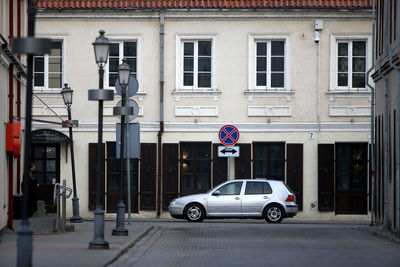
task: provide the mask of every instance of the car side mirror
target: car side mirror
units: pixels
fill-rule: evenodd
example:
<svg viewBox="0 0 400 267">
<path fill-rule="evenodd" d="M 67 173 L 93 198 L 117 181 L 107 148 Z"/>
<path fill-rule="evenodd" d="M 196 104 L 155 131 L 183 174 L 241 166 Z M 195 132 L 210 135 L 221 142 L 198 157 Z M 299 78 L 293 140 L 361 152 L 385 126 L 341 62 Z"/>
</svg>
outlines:
<svg viewBox="0 0 400 267">
<path fill-rule="evenodd" d="M 215 191 L 211 194 L 214 196 L 219 196 L 220 195 L 220 191 L 218 190 Z"/>
</svg>

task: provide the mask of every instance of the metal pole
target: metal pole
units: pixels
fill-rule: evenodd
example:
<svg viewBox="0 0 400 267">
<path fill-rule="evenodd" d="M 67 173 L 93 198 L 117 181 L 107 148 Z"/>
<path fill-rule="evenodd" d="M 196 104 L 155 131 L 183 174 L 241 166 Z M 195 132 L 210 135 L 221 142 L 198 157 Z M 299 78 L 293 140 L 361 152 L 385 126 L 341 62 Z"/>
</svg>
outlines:
<svg viewBox="0 0 400 267">
<path fill-rule="evenodd" d="M 72 223 L 81 223 L 83 222 L 82 217 L 79 216 L 79 198 L 77 197 L 76 180 L 75 164 L 74 155 L 73 134 L 72 127 L 69 127 L 70 144 L 71 156 L 72 175 L 73 181 L 73 190 L 74 194 L 72 199 L 73 209 L 73 215 L 70 219 L 71 224 Z M 71 120 L 71 110 L 70 106 L 67 106 L 68 116 L 68 120 Z"/>
<path fill-rule="evenodd" d="M 116 227 L 112 231 L 112 235 L 117 236 L 128 236 L 128 230 L 124 228 L 125 220 L 125 206 L 123 202 L 123 186 L 125 170 L 125 115 L 121 115 L 121 133 L 120 156 L 120 188 L 119 193 L 120 197 L 117 206 L 117 212 Z M 121 93 L 122 98 L 121 102 L 121 106 L 125 108 L 126 100 L 126 85 L 121 85 Z"/>
<path fill-rule="evenodd" d="M 230 157 L 227 157 L 227 180 L 231 180 L 230 177 Z M 226 145 L 226 150 L 228 148 Z"/>
<path fill-rule="evenodd" d="M 61 232 L 65 233 L 66 215 L 66 182 L 65 178 L 62 182 L 62 186 L 61 199 L 62 203 L 61 218 Z"/>
<path fill-rule="evenodd" d="M 103 100 L 99 100 L 98 132 L 97 160 L 97 168 L 96 191 L 96 208 L 94 212 L 94 238 L 89 244 L 89 249 L 108 249 L 109 245 L 108 241 L 104 240 L 104 211 L 102 208 L 101 198 L 102 196 L 102 185 L 101 187 L 102 179 L 102 157 L 103 153 L 102 146 L 103 117 Z M 99 89 L 102 90 L 104 86 L 104 71 L 103 66 L 100 66 L 99 71 Z"/>
<path fill-rule="evenodd" d="M 131 223 L 131 187 L 130 180 L 131 176 L 130 167 L 130 144 L 129 139 L 130 125 L 128 121 L 126 129 L 126 133 L 127 155 L 127 194 L 128 218 L 128 225 L 132 224 Z"/>
<path fill-rule="evenodd" d="M 24 194 L 23 201 L 22 220 L 17 232 L 18 235 L 17 240 L 17 266 L 32 266 L 33 241 L 33 237 L 32 239 L 33 232 L 29 224 L 28 214 L 29 212 L 29 175 L 31 159 L 31 134 L 32 100 L 33 78 L 33 54 L 27 54 L 27 77 L 26 100 L 26 117 L 25 134 L 24 157 L 24 165 L 23 188 Z M 28 10 L 28 37 L 33 37 L 35 28 L 35 18 L 36 10 L 34 6 L 34 1 L 30 0 Z"/>
</svg>

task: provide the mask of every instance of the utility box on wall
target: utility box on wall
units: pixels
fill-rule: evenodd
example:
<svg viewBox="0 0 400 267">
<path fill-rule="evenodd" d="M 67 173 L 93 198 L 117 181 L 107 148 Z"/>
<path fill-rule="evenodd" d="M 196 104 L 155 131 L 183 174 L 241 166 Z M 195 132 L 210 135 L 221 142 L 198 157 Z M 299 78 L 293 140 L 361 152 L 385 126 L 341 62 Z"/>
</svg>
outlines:
<svg viewBox="0 0 400 267">
<path fill-rule="evenodd" d="M 21 124 L 18 120 L 17 122 L 9 123 L 6 124 L 6 152 L 13 152 L 14 157 L 19 157 L 20 153 L 20 134 Z"/>
</svg>

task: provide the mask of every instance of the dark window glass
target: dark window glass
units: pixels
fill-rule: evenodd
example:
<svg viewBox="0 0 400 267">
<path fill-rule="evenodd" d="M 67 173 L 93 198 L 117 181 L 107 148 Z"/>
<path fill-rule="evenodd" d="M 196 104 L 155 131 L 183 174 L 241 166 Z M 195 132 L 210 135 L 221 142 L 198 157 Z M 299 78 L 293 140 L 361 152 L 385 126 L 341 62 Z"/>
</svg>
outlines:
<svg viewBox="0 0 400 267">
<path fill-rule="evenodd" d="M 347 86 L 348 84 L 348 74 L 346 73 L 338 73 L 338 86 Z"/>
<path fill-rule="evenodd" d="M 277 55 L 284 55 L 284 41 L 272 41 L 271 44 L 271 54 L 272 56 Z"/>
<path fill-rule="evenodd" d="M 113 43 L 111 44 L 110 45 L 109 56 L 112 57 L 116 56 L 117 58 L 119 55 L 119 44 L 117 43 Z"/>
<path fill-rule="evenodd" d="M 271 179 L 284 180 L 285 151 L 284 143 L 254 143 L 254 151 L 255 161 L 254 172 L 255 178 L 266 178 Z"/>
<path fill-rule="evenodd" d="M 263 55 L 266 56 L 267 54 L 267 43 L 265 42 L 258 42 L 257 45 L 257 55 L 259 56 Z"/>
<path fill-rule="evenodd" d="M 189 71 L 192 72 L 193 70 L 193 66 L 194 62 L 192 57 L 185 57 L 184 60 L 184 70 L 185 72 Z"/>
<path fill-rule="evenodd" d="M 211 57 L 199 57 L 198 62 L 198 71 L 201 72 L 211 72 Z"/>
<path fill-rule="evenodd" d="M 234 182 L 227 184 L 223 186 L 218 189 L 220 191 L 220 195 L 240 195 L 240 193 L 242 186 L 243 182 Z"/>
<path fill-rule="evenodd" d="M 193 73 L 184 73 L 184 86 L 193 86 Z"/>
<path fill-rule="evenodd" d="M 282 73 L 271 73 L 271 87 L 284 87 L 284 74 Z"/>
<path fill-rule="evenodd" d="M 353 67 L 353 72 L 365 72 L 366 60 L 365 58 L 354 58 L 353 56 L 353 64 L 352 69 Z"/>
<path fill-rule="evenodd" d="M 199 73 L 198 76 L 198 87 L 202 87 L 207 88 L 211 87 L 211 73 Z"/>
<path fill-rule="evenodd" d="M 55 181 L 59 182 L 59 163 L 60 159 L 59 154 L 59 144 L 33 144 L 32 155 L 32 159 L 35 163 L 35 170 L 34 174 L 40 185 L 51 185 L 53 181 L 52 179 L 55 179 Z"/>
<path fill-rule="evenodd" d="M 198 55 L 201 56 L 211 56 L 211 41 L 199 41 L 198 44 Z"/>
<path fill-rule="evenodd" d="M 366 42 L 364 41 L 353 41 L 353 56 L 360 56 L 365 57 L 366 55 Z"/>
<path fill-rule="evenodd" d="M 136 57 L 136 42 L 124 42 L 124 57 Z"/>
<path fill-rule="evenodd" d="M 266 86 L 266 73 L 257 73 L 257 86 Z"/>
<path fill-rule="evenodd" d="M 44 86 L 44 73 L 35 73 L 34 76 L 34 86 Z"/>
<path fill-rule="evenodd" d="M 271 60 L 271 70 L 274 71 L 282 71 L 283 73 L 284 69 L 284 58 L 282 57 L 272 57 Z"/>
<path fill-rule="evenodd" d="M 182 187 L 183 193 L 188 192 L 186 193 L 204 192 L 210 188 L 210 143 L 181 143 L 181 161 Z"/>
<path fill-rule="evenodd" d="M 264 192 L 264 183 L 260 182 L 247 182 L 246 185 L 245 193 L 246 195 L 253 194 L 263 194 Z"/>
<path fill-rule="evenodd" d="M 268 70 L 267 69 L 267 58 L 265 57 L 257 57 L 257 72 L 264 71 Z"/>
<path fill-rule="evenodd" d="M 343 56 L 347 57 L 348 55 L 348 44 L 346 43 L 338 43 L 338 56 Z"/>
<path fill-rule="evenodd" d="M 37 72 L 44 72 L 44 57 L 35 57 L 34 60 L 34 71 Z"/>
<path fill-rule="evenodd" d="M 339 57 L 338 60 L 338 72 L 342 72 L 347 73 L 348 69 L 348 58 L 346 57 Z"/>
<path fill-rule="evenodd" d="M 365 86 L 365 74 L 363 73 L 354 73 L 352 79 L 353 88 L 364 88 Z"/>
<path fill-rule="evenodd" d="M 186 55 L 193 56 L 194 54 L 194 43 L 192 42 L 185 42 L 184 45 L 184 53 L 185 57 Z"/>
</svg>

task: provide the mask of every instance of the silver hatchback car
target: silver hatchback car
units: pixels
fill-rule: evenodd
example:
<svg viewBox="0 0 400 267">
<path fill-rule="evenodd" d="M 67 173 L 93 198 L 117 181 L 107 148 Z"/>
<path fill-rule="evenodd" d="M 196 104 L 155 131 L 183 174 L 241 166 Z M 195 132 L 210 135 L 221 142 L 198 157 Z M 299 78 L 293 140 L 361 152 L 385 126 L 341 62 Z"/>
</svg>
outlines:
<svg viewBox="0 0 400 267">
<path fill-rule="evenodd" d="M 186 219 L 190 222 L 200 222 L 205 218 L 263 218 L 269 223 L 280 223 L 285 217 L 292 217 L 296 215 L 298 211 L 295 195 L 289 187 L 281 181 L 262 179 L 245 179 L 239 180 L 228 181 L 219 185 L 205 193 L 185 196 L 172 200 L 169 206 L 169 211 L 172 217 Z"/>
</svg>

